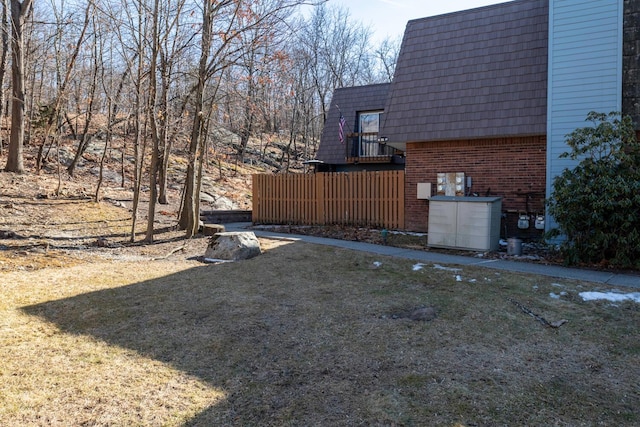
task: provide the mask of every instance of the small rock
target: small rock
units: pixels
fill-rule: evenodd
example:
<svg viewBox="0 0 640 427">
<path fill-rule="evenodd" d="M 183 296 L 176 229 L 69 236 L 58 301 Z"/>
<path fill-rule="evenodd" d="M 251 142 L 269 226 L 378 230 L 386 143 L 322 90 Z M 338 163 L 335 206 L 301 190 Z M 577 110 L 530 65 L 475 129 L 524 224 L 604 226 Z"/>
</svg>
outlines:
<svg viewBox="0 0 640 427">
<path fill-rule="evenodd" d="M 98 238 L 97 240 L 93 242 L 93 246 L 100 247 L 109 247 L 109 243 L 108 239 L 104 238 Z"/>
<path fill-rule="evenodd" d="M 225 232 L 225 228 L 224 225 L 216 224 L 204 224 L 202 228 L 202 231 L 204 235 L 213 236 L 218 233 Z"/>
<path fill-rule="evenodd" d="M 201 192 L 200 195 L 200 201 L 206 203 L 213 203 L 215 202 L 215 198 L 211 195 L 205 192 Z"/>
<path fill-rule="evenodd" d="M 0 230 L 0 239 L 12 239 L 16 237 L 16 233 L 12 231 L 8 230 Z"/>
<path fill-rule="evenodd" d="M 408 317 L 412 320 L 417 321 L 430 321 L 436 318 L 436 310 L 432 307 L 425 307 L 421 308 L 418 308 L 411 312 Z"/>
<path fill-rule="evenodd" d="M 382 318 L 401 319 L 409 319 L 415 321 L 430 321 L 436 318 L 436 311 L 434 307 L 418 307 L 411 310 L 393 313 L 387 315 L 383 315 Z"/>
</svg>

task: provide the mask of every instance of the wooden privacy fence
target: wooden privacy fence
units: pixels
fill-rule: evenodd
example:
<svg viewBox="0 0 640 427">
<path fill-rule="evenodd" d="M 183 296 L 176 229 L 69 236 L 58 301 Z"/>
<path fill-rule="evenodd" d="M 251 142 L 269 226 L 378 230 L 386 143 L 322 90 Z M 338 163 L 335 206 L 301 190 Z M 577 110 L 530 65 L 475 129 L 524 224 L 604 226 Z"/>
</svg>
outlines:
<svg viewBox="0 0 640 427">
<path fill-rule="evenodd" d="M 331 224 L 354 225 L 395 229 L 404 229 L 404 171 L 382 171 L 377 172 L 322 173 L 308 174 L 267 175 L 256 174 L 252 176 L 253 194 L 253 204 L 252 219 L 254 223 L 310 225 L 327 225 Z"/>
</svg>

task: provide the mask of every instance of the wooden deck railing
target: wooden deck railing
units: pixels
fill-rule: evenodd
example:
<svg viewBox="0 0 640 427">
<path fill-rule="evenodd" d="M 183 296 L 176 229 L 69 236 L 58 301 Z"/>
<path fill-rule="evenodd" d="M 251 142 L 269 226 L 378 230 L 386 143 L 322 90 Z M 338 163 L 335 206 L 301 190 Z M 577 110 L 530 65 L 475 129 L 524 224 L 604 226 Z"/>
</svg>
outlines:
<svg viewBox="0 0 640 427">
<path fill-rule="evenodd" d="M 384 171 L 378 172 L 325 173 L 308 174 L 268 175 L 253 175 L 253 204 L 252 219 L 254 223 L 313 225 L 339 224 L 398 229 L 404 229 L 404 171 Z"/>
<path fill-rule="evenodd" d="M 345 145 L 345 155 L 347 163 L 391 163 L 392 157 L 402 152 L 392 147 L 378 141 L 379 134 L 377 133 L 351 133 L 347 134 L 347 142 Z"/>
</svg>

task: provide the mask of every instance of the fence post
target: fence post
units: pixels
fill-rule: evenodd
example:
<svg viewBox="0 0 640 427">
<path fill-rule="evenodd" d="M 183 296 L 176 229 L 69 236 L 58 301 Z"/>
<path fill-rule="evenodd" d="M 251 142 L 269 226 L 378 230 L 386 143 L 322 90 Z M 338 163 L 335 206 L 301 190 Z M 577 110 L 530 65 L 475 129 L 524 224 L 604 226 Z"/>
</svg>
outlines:
<svg viewBox="0 0 640 427">
<path fill-rule="evenodd" d="M 261 182 L 260 175 L 256 174 L 252 174 L 252 222 L 256 223 L 260 217 L 260 209 L 261 205 L 260 194 L 260 188 Z"/>
<path fill-rule="evenodd" d="M 315 196 L 316 224 L 326 224 L 325 207 L 325 181 L 326 173 L 316 173 L 314 176 L 314 180 L 313 184 Z"/>
</svg>

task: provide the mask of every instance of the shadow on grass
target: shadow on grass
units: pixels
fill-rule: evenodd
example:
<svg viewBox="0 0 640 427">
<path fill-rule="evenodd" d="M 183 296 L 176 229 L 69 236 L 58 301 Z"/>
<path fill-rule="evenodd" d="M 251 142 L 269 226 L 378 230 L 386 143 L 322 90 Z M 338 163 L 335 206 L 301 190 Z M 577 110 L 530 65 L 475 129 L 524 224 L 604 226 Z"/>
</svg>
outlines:
<svg viewBox="0 0 640 427">
<path fill-rule="evenodd" d="M 347 300 L 349 291 L 321 285 L 322 278 L 330 266 L 314 258 L 310 244 L 290 244 L 270 250 L 259 257 L 242 262 L 198 267 L 157 279 L 83 294 L 69 298 L 23 307 L 24 312 L 56 324 L 64 333 L 90 336 L 119 347 L 131 349 L 144 356 L 167 364 L 198 378 L 227 393 L 226 400 L 205 410 L 185 425 L 252 425 L 279 424 L 288 419 L 321 421 L 324 416 L 330 424 L 349 417 L 354 395 L 359 393 L 347 379 L 329 380 L 340 368 L 336 364 L 345 364 L 354 359 L 353 349 L 339 337 L 330 334 L 351 315 L 342 312 L 341 300 Z M 347 366 L 350 378 L 365 377 L 374 380 L 375 371 L 365 364 Z M 333 256 L 333 249 L 322 249 Z M 355 332 L 363 336 L 371 331 Z M 375 366 L 383 362 L 371 361 Z"/>
<path fill-rule="evenodd" d="M 626 337 L 637 335 L 638 309 L 593 308 L 567 300 L 559 302 L 546 296 L 557 288 L 538 279 L 465 268 L 465 278 L 474 278 L 474 282 L 459 282 L 451 272 L 438 269 L 413 272 L 411 262 L 304 243 L 293 243 L 268 250 L 262 256 L 242 262 L 200 267 L 135 284 L 92 292 L 22 308 L 26 313 L 56 324 L 64 333 L 89 336 L 167 364 L 208 383 L 226 394 L 226 399 L 205 409 L 184 424 L 188 426 L 245 425 L 455 425 L 636 425 L 637 415 L 638 346 Z M 560 330 L 545 328 L 521 312 L 508 300 L 509 296 L 543 306 L 552 320 L 567 315 L 570 322 Z M 423 304 L 433 304 L 439 315 L 433 322 L 414 322 L 407 319 L 393 320 L 388 314 Z"/>
</svg>

